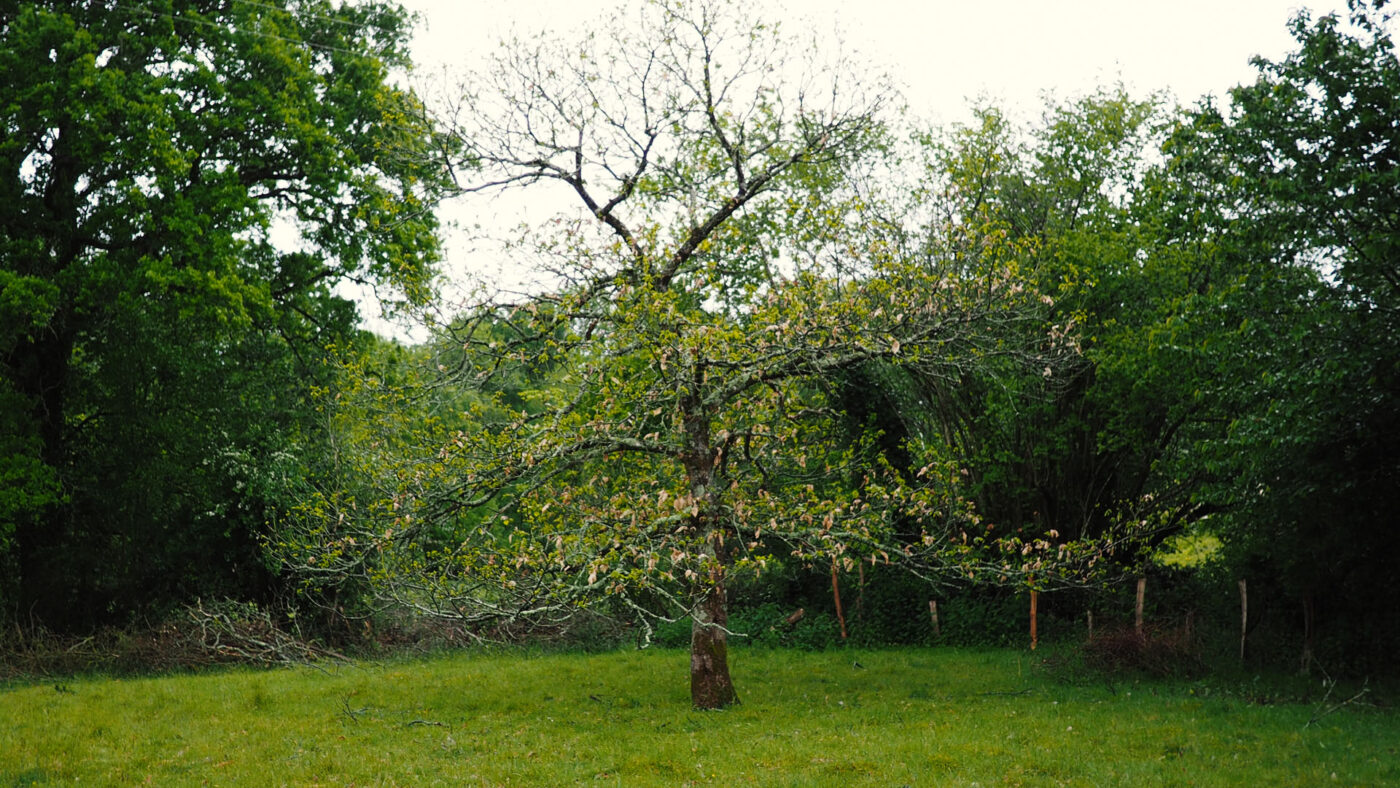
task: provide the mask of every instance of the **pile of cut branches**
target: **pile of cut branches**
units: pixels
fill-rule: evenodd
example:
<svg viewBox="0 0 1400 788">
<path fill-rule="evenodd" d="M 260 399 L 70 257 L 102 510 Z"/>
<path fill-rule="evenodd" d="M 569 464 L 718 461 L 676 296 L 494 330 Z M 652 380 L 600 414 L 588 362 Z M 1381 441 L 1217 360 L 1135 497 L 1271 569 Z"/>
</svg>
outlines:
<svg viewBox="0 0 1400 788">
<path fill-rule="evenodd" d="M 201 669 L 218 665 L 241 664 L 271 667 L 347 660 L 344 656 L 321 646 L 277 623 L 270 612 L 250 603 L 224 601 L 209 603 L 198 601 L 171 614 L 156 624 L 130 628 L 107 628 L 85 636 L 59 635 L 40 628 L 28 631 L 17 628 L 13 634 L 0 639 L 0 680 L 52 676 L 68 676 L 86 673 L 133 674 Z"/>
<path fill-rule="evenodd" d="M 346 657 L 283 629 L 274 622 L 270 613 L 254 604 L 229 601 L 207 604 L 198 600 L 185 608 L 185 637 L 197 651 L 208 655 L 212 662 L 246 664 L 267 666 L 309 664 L 324 660 L 347 661 Z"/>
</svg>

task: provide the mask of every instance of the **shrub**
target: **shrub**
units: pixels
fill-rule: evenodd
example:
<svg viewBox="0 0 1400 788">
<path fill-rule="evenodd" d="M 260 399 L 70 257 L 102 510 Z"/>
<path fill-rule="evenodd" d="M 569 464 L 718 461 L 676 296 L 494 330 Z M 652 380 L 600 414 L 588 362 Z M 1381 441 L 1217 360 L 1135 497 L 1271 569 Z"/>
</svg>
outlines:
<svg viewBox="0 0 1400 788">
<path fill-rule="evenodd" d="M 1086 664 L 1091 668 L 1114 673 L 1137 671 L 1160 677 L 1185 677 L 1199 674 L 1204 670 L 1194 632 L 1188 623 L 1172 627 L 1144 626 L 1140 633 L 1135 628 L 1117 627 L 1098 633 L 1081 648 Z"/>
</svg>

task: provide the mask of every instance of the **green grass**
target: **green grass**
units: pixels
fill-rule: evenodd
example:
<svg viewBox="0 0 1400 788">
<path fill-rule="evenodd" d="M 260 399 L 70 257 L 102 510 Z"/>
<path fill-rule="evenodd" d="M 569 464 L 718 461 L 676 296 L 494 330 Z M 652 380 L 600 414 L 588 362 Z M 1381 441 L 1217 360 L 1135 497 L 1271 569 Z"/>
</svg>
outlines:
<svg viewBox="0 0 1400 788">
<path fill-rule="evenodd" d="M 1259 705 L 1256 696 L 1201 683 L 1064 681 L 1032 667 L 1032 656 L 1014 651 L 921 650 L 797 652 L 737 649 L 731 662 L 744 704 L 729 711 L 704 713 L 688 708 L 687 655 L 677 651 L 534 655 L 475 653 L 339 668 L 329 674 L 307 669 L 134 679 L 86 679 L 13 686 L 0 692 L 0 787 L 36 785 L 478 785 L 770 785 L 785 786 L 1074 785 L 1400 785 L 1400 713 L 1354 703 L 1307 725 L 1320 709 L 1318 701 Z"/>
</svg>

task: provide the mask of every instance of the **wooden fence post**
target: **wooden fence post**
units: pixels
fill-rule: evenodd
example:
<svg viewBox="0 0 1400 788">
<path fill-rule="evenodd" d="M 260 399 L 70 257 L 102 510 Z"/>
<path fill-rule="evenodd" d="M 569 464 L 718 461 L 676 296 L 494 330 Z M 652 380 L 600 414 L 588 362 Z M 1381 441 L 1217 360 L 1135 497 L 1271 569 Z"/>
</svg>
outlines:
<svg viewBox="0 0 1400 788">
<path fill-rule="evenodd" d="M 1030 624 L 1031 650 L 1035 650 L 1038 644 L 1037 623 L 1037 614 L 1039 591 L 1032 589 L 1030 593 Z"/>
<path fill-rule="evenodd" d="M 1303 597 L 1304 639 L 1300 663 L 1300 675 L 1308 675 L 1313 659 L 1313 648 L 1316 616 L 1314 599 L 1312 593 L 1305 593 Z"/>
<path fill-rule="evenodd" d="M 935 637 L 941 637 L 941 632 L 937 604 L 935 600 L 929 600 L 929 608 L 933 630 Z"/>
<path fill-rule="evenodd" d="M 1247 584 L 1245 579 L 1239 579 L 1238 584 L 1240 593 L 1241 613 L 1240 658 L 1241 662 L 1245 661 L 1246 651 L 1247 628 L 1248 624 Z"/>
<path fill-rule="evenodd" d="M 862 619 L 863 607 L 863 601 L 865 582 L 865 574 L 863 568 L 863 562 L 857 562 L 859 586 L 853 619 L 854 625 L 859 625 Z"/>
<path fill-rule="evenodd" d="M 847 629 L 839 592 L 837 563 L 833 557 L 831 572 L 831 578 L 835 608 L 840 626 L 840 633 L 843 640 L 847 639 Z"/>
<path fill-rule="evenodd" d="M 1138 637 L 1142 639 L 1144 632 L 1144 605 L 1146 581 L 1146 577 L 1139 577 L 1136 586 L 1135 611 L 1135 631 Z"/>
</svg>

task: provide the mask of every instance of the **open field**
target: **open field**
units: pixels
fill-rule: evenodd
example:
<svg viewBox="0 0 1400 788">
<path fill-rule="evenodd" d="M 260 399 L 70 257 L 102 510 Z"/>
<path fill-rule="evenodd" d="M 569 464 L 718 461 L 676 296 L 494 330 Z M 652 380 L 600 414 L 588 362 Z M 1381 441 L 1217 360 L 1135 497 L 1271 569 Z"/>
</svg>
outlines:
<svg viewBox="0 0 1400 788">
<path fill-rule="evenodd" d="M 1354 703 L 1321 715 L 1345 696 L 1283 702 L 1244 683 L 1234 689 L 1220 682 L 1068 682 L 1036 666 L 1033 656 L 1017 651 L 918 650 L 802 652 L 738 649 L 732 662 L 743 705 L 723 713 L 689 709 L 686 653 L 668 650 L 580 655 L 464 654 L 319 670 L 241 671 L 141 679 L 87 679 L 11 686 L 0 691 L 0 786 L 83 785 L 621 785 L 927 786 L 932 785 L 1400 785 L 1400 714 L 1388 706 Z"/>
</svg>

